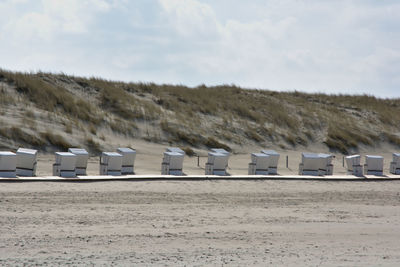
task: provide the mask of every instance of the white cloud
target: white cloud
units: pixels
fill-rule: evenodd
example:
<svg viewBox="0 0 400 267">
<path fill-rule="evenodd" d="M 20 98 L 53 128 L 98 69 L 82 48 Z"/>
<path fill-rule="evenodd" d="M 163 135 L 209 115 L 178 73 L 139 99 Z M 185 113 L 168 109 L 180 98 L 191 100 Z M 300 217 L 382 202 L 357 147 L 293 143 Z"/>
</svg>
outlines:
<svg viewBox="0 0 400 267">
<path fill-rule="evenodd" d="M 215 33 L 218 29 L 218 25 L 215 14 L 212 8 L 208 5 L 195 0 L 160 0 L 161 5 L 167 13 L 170 20 L 176 28 L 180 34 L 187 36 L 205 35 L 209 35 Z"/>
<path fill-rule="evenodd" d="M 83 33 L 88 31 L 88 27 L 94 18 L 98 13 L 109 11 L 110 5 L 108 2 L 100 0 L 56 0 L 58 1 L 50 0 L 42 0 L 43 9 L 44 13 L 50 17 L 58 23 L 65 32 L 76 33 Z"/>
<path fill-rule="evenodd" d="M 267 6 L 259 5 L 253 17 L 242 19 L 229 18 L 224 20 L 218 19 L 218 11 L 213 9 L 211 4 L 207 5 L 194 0 L 186 1 L 190 8 L 183 8 L 177 3 L 182 1 L 159 0 L 167 13 L 172 18 L 170 27 L 175 28 L 178 34 L 185 35 L 189 32 L 198 32 L 198 25 L 207 25 L 211 29 L 217 29 L 217 35 L 210 44 L 202 40 L 203 36 L 193 36 L 187 45 L 205 44 L 199 50 L 186 52 L 175 51 L 175 54 L 168 57 L 172 65 L 184 64 L 198 75 L 197 83 L 201 83 L 201 79 L 210 75 L 220 83 L 237 83 L 244 86 L 277 89 L 296 89 L 312 91 L 341 92 L 347 93 L 352 90 L 357 93 L 373 88 L 389 86 L 393 88 L 394 84 L 390 82 L 397 78 L 389 75 L 391 66 L 396 65 L 396 69 L 400 71 L 398 53 L 400 45 L 399 37 L 390 39 L 386 32 L 391 25 L 397 33 L 400 22 L 396 15 L 399 4 L 390 5 L 364 4 L 360 1 L 337 1 L 333 2 L 307 1 L 268 1 Z M 246 8 L 246 3 L 236 8 Z"/>
<path fill-rule="evenodd" d="M 15 43 L 24 42 L 31 40 L 35 40 L 50 41 L 58 37 L 59 34 L 80 34 L 87 33 L 93 21 L 99 13 L 106 12 L 111 8 L 109 2 L 98 0 L 42 0 L 41 2 L 27 3 L 22 0 L 13 0 L 5 3 L 4 10 L 11 10 L 13 14 L 0 28 L 8 37 L 8 41 L 14 41 Z M 24 5 L 31 5 L 31 9 L 28 11 L 21 7 Z"/>
<path fill-rule="evenodd" d="M 33 12 L 26 14 L 17 20 L 7 23 L 3 29 L 4 29 L 9 33 L 8 37 L 13 37 L 15 42 L 25 42 L 37 38 L 48 41 L 51 37 L 53 33 L 57 28 L 57 26 L 52 19 L 48 16 L 40 13 Z"/>
<path fill-rule="evenodd" d="M 92 75 L 125 80 L 133 80 L 180 83 L 187 85 L 233 83 L 242 86 L 280 90 L 295 89 L 309 91 L 356 93 L 372 93 L 383 96 L 400 96 L 400 79 L 397 74 L 400 70 L 400 15 L 400 3 L 393 1 L 340 0 L 336 1 L 300 0 L 256 0 L 252 1 L 218 0 L 160 0 L 156 1 L 140 0 L 133 1 L 123 0 L 44 0 L 38 1 L 16 0 L 0 1 L 0 56 L 3 68 L 26 70 L 39 69 L 51 71 L 62 71 L 79 75 Z"/>
</svg>

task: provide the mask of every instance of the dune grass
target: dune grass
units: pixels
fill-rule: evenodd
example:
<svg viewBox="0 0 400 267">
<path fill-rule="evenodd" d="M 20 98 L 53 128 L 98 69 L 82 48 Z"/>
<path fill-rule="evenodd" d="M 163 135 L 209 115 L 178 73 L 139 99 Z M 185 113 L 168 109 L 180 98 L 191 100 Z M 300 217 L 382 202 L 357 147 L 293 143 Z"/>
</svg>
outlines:
<svg viewBox="0 0 400 267">
<path fill-rule="evenodd" d="M 49 111 L 54 112 L 59 109 L 73 117 L 96 124 L 98 124 L 100 120 L 96 115 L 94 111 L 94 107 L 88 102 L 83 99 L 75 97 L 65 89 L 45 81 L 41 76 L 41 74 L 33 74 L 13 72 L 4 71 L 2 70 L 0 74 L 7 82 L 12 83 L 20 94 L 24 95 L 32 102 L 40 108 Z"/>
<path fill-rule="evenodd" d="M 40 135 L 41 139 L 44 141 L 47 146 L 48 147 L 53 148 L 57 150 L 65 151 L 69 150 L 67 149 L 74 146 L 73 145 L 67 141 L 66 141 L 64 137 L 58 134 L 55 134 L 50 131 L 51 130 L 46 130 L 45 132 L 41 132 Z"/>
<path fill-rule="evenodd" d="M 117 134 L 154 141 L 199 148 L 223 147 L 229 150 L 232 144 L 240 145 L 249 142 L 264 146 L 273 146 L 286 147 L 305 146 L 317 142 L 323 142 L 332 150 L 346 154 L 356 150 L 361 146 L 375 146 L 383 141 L 396 146 L 400 143 L 400 99 L 382 99 L 366 95 L 341 95 L 309 94 L 298 92 L 276 92 L 265 90 L 249 90 L 230 85 L 225 85 L 208 87 L 203 85 L 193 88 L 180 85 L 159 85 L 152 83 L 127 83 L 96 78 L 86 78 L 70 76 L 64 74 L 34 73 L 23 73 L 0 70 L 0 103 L 4 105 L 21 101 L 48 112 L 48 119 L 55 123 L 71 122 L 62 126 L 65 134 L 74 135 L 80 130 L 95 136 L 103 129 L 108 129 Z M 44 132 L 31 142 L 63 148 L 69 145 L 59 133 Z M 32 120 L 32 131 L 39 125 L 33 121 L 43 119 L 27 109 L 24 114 L 24 124 L 29 124 Z M 2 127 L 0 135 L 6 138 L 15 138 L 25 142 L 26 136 L 18 132 L 14 137 L 9 134 L 10 128 Z M 17 95 L 9 94 L 5 84 L 13 87 Z M 152 134 L 142 128 L 144 124 L 152 129 Z M 89 142 L 94 147 L 102 147 Z"/>
<path fill-rule="evenodd" d="M 30 133 L 15 126 L 11 126 L 13 127 L 0 127 L 0 136 L 7 139 L 12 140 L 24 145 L 28 145 L 35 148 L 41 149 L 45 146 L 45 142 L 42 138 Z"/>
</svg>

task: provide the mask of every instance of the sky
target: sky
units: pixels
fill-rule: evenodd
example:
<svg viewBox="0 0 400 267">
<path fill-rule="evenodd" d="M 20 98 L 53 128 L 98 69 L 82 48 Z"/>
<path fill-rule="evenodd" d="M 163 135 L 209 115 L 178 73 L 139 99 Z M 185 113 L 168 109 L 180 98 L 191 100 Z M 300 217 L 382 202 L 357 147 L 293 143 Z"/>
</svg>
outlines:
<svg viewBox="0 0 400 267">
<path fill-rule="evenodd" d="M 21 71 L 41 71 L 70 74 L 80 76 L 92 76 L 124 81 L 181 84 L 186 86 L 233 84 L 246 88 L 327 93 L 368 94 L 384 98 L 400 97 L 400 0 L 252 0 L 248 1 L 226 0 L 0 0 L 0 68 Z"/>
</svg>

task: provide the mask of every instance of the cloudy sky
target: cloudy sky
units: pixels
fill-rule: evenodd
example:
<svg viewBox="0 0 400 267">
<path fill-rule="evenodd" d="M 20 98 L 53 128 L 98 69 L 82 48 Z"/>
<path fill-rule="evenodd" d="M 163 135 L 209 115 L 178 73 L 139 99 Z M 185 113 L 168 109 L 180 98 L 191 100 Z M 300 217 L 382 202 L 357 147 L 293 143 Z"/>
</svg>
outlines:
<svg viewBox="0 0 400 267">
<path fill-rule="evenodd" d="M 253 0 L 249 1 L 227 0 L 16 0 L 0 0 L 0 68 L 13 70 L 62 72 L 82 76 L 94 76 L 117 80 L 181 84 L 192 86 L 200 85 L 235 84 L 243 87 L 276 90 L 297 90 L 309 92 L 372 94 L 381 97 L 400 97 L 400 0 Z"/>
</svg>

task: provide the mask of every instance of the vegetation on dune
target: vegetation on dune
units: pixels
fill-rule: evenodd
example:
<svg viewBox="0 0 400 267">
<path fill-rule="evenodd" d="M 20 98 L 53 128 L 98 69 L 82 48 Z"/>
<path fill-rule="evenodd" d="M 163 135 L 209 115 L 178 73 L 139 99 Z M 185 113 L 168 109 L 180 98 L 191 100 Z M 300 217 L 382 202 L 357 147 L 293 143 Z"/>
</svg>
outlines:
<svg viewBox="0 0 400 267">
<path fill-rule="evenodd" d="M 52 112 L 60 110 L 76 118 L 98 124 L 99 120 L 96 116 L 93 106 L 88 102 L 82 99 L 75 97 L 69 92 L 62 87 L 50 83 L 44 80 L 45 75 L 40 73 L 36 74 L 32 74 L 4 71 L 0 71 L 0 78 L 4 79 L 7 82 L 13 84 L 18 92 L 24 95 L 32 102 L 40 108 Z"/>
<path fill-rule="evenodd" d="M 196 154 L 192 148 L 188 147 L 185 147 L 181 149 L 184 151 L 187 156 L 191 157 L 196 155 Z"/>
<path fill-rule="evenodd" d="M 49 130 L 40 133 L 40 137 L 46 142 L 46 144 L 62 150 L 64 151 L 69 150 L 67 149 L 74 146 L 67 141 L 66 141 L 64 137 L 58 134 L 54 134 Z"/>
<path fill-rule="evenodd" d="M 88 150 L 89 151 L 94 155 L 98 155 L 102 152 L 101 147 L 101 145 L 97 142 L 95 141 L 90 137 L 85 140 L 85 145 Z"/>
<path fill-rule="evenodd" d="M 25 145 L 29 145 L 36 148 L 41 148 L 43 147 L 45 143 L 43 139 L 27 132 L 19 128 L 14 126 L 10 127 L 6 127 L 2 126 L 1 128 L 0 126 L 0 136 L 9 140 L 12 140 Z"/>
<path fill-rule="evenodd" d="M 400 137 L 396 135 L 386 132 L 384 132 L 383 135 L 384 137 L 389 143 L 398 147 L 400 147 Z"/>
<path fill-rule="evenodd" d="M 306 146 L 313 143 L 324 143 L 333 151 L 338 151 L 345 154 L 357 151 L 360 145 L 374 146 L 383 141 L 400 147 L 400 99 L 381 99 L 366 95 L 341 95 L 309 94 L 298 92 L 276 92 L 264 90 L 250 90 L 228 85 L 209 87 L 203 85 L 195 88 L 190 88 L 178 85 L 158 85 L 151 83 L 127 83 L 110 81 L 98 78 L 83 78 L 59 74 L 37 73 L 23 73 L 0 70 L 0 103 L 3 107 L 7 105 L 19 106 L 23 115 L 23 125 L 29 125 L 31 132 L 17 129 L 15 125 L 1 126 L 0 137 L 23 143 L 29 142 L 38 147 L 56 146 L 62 148 L 71 145 L 58 133 L 44 132 L 35 135 L 31 133 L 42 119 L 27 108 L 31 105 L 48 113 L 48 120 L 62 124 L 63 134 L 72 135 L 81 132 L 88 136 L 80 141 L 83 146 L 89 147 L 94 151 L 99 150 L 103 144 L 92 141 L 103 131 L 110 130 L 113 134 L 145 139 L 154 142 L 161 142 L 183 146 L 189 151 L 194 147 L 201 148 L 222 147 L 230 151 L 232 146 L 253 143 L 262 146 L 274 146 L 285 147 Z"/>
</svg>

